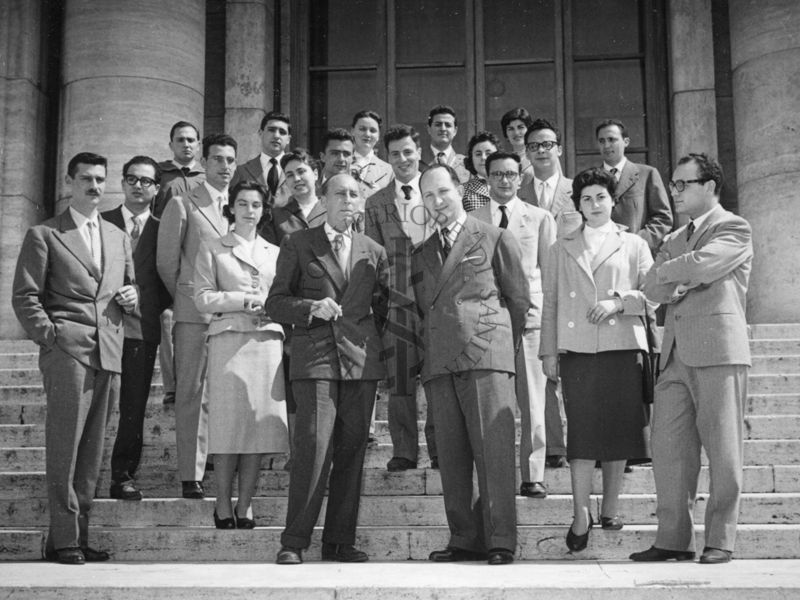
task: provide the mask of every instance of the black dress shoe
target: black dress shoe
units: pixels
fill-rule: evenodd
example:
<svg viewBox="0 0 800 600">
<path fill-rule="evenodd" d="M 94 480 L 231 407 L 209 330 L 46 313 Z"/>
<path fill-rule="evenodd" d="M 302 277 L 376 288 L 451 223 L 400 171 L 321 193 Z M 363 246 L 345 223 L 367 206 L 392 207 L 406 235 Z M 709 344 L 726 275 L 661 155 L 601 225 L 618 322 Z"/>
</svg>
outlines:
<svg viewBox="0 0 800 600">
<path fill-rule="evenodd" d="M 279 551 L 276 558 L 276 564 L 283 565 L 303 564 L 302 555 L 302 550 L 300 549 L 283 546 Z"/>
<path fill-rule="evenodd" d="M 238 529 L 253 529 L 257 526 L 255 520 L 247 517 L 243 517 L 238 515 L 238 504 L 234 509 L 234 515 L 236 527 Z"/>
<path fill-rule="evenodd" d="M 137 501 L 142 500 L 142 493 L 137 489 L 132 481 L 127 481 L 120 483 L 112 483 L 110 487 L 109 494 L 112 499 L 116 499 L 130 501 Z"/>
<path fill-rule="evenodd" d="M 74 565 L 83 565 L 86 561 L 85 557 L 81 549 L 76 547 L 71 547 L 54 550 L 47 550 L 45 554 L 45 560 L 52 562 L 57 562 L 61 564 Z"/>
<path fill-rule="evenodd" d="M 402 457 L 393 457 L 388 461 L 387 466 L 387 470 L 391 472 L 404 471 L 404 470 L 415 469 L 417 468 L 417 463 L 406 458 Z"/>
<path fill-rule="evenodd" d="M 323 543 L 321 554 L 322 560 L 349 563 L 354 563 L 367 562 L 369 559 L 366 553 L 357 549 L 352 545 Z"/>
<path fill-rule="evenodd" d="M 509 550 L 501 548 L 496 548 L 489 551 L 488 558 L 488 565 L 502 565 L 514 563 L 514 553 Z"/>
<path fill-rule="evenodd" d="M 592 517 L 590 514 L 588 528 L 585 534 L 579 535 L 575 534 L 572 529 L 572 525 L 574 525 L 574 519 L 566 535 L 566 545 L 570 551 L 577 552 L 584 550 L 587 546 L 590 532 L 594 524 Z"/>
<path fill-rule="evenodd" d="M 520 495 L 526 497 L 543 499 L 547 497 L 547 490 L 542 482 L 522 482 L 520 489 Z"/>
<path fill-rule="evenodd" d="M 434 551 L 430 553 L 429 560 L 435 562 L 451 562 L 474 561 L 481 561 L 487 559 L 487 554 L 449 546 L 442 550 Z"/>
<path fill-rule="evenodd" d="M 732 553 L 733 552 L 721 549 L 709 547 L 705 547 L 701 556 L 699 562 L 703 564 L 720 564 L 730 562 L 732 559 Z"/>
<path fill-rule="evenodd" d="M 80 548 L 84 556 L 86 562 L 104 562 L 110 560 L 111 556 L 108 552 L 104 551 L 97 550 L 87 546 Z"/>
<path fill-rule="evenodd" d="M 601 528 L 604 530 L 619 530 L 623 529 L 624 524 L 622 520 L 619 516 L 609 517 L 601 517 Z"/>
<path fill-rule="evenodd" d="M 232 516 L 228 518 L 219 518 L 215 509 L 213 514 L 214 524 L 217 529 L 236 529 L 236 519 Z"/>
<path fill-rule="evenodd" d="M 545 463 L 548 468 L 564 468 L 567 466 L 567 462 L 565 456 L 555 455 L 551 455 L 546 457 L 546 461 Z"/>
<path fill-rule="evenodd" d="M 204 490 L 201 481 L 182 481 L 182 496 L 186 499 L 204 499 Z"/>
<path fill-rule="evenodd" d="M 690 551 L 680 551 L 663 549 L 652 546 L 644 551 L 633 553 L 629 557 L 632 561 L 639 562 L 661 562 L 670 560 L 683 561 L 693 560 L 695 557 L 695 553 Z"/>
</svg>

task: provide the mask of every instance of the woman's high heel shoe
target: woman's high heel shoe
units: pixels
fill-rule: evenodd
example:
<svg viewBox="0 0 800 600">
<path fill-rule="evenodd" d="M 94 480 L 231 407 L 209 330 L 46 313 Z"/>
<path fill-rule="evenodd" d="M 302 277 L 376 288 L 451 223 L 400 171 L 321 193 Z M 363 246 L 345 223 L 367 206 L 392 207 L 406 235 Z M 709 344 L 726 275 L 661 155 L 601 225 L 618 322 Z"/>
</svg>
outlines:
<svg viewBox="0 0 800 600">
<path fill-rule="evenodd" d="M 233 516 L 229 518 L 221 519 L 219 518 L 215 508 L 213 515 L 215 527 L 218 529 L 236 529 L 236 521 Z"/>
<path fill-rule="evenodd" d="M 256 522 L 252 519 L 246 517 L 242 517 L 238 515 L 238 503 L 234 509 L 234 516 L 236 523 L 236 529 L 254 529 L 256 526 Z"/>
<path fill-rule="evenodd" d="M 584 550 L 588 544 L 589 535 L 594 523 L 591 515 L 589 515 L 589 524 L 586 533 L 581 535 L 575 534 L 572 529 L 572 525 L 574 525 L 574 519 L 566 535 L 566 544 L 569 549 L 574 552 L 578 552 Z"/>
</svg>

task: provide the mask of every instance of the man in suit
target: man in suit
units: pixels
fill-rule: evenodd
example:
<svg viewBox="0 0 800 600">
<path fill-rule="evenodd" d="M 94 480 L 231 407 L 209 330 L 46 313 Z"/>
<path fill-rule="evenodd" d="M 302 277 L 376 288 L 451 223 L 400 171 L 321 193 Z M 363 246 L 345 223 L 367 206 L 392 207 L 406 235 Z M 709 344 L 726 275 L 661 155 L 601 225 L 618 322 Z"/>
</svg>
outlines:
<svg viewBox="0 0 800 600">
<path fill-rule="evenodd" d="M 203 241 L 218 238 L 228 232 L 229 224 L 221 209 L 227 204 L 228 186 L 236 166 L 236 140 L 225 134 L 214 134 L 203 139 L 203 157 L 201 162 L 206 170 L 206 181 L 184 196 L 172 198 L 164 211 L 158 233 L 157 264 L 159 275 L 173 298 L 175 323 L 173 333 L 175 353 L 176 396 L 175 409 L 178 472 L 182 482 L 183 498 L 203 499 L 204 495 L 202 484 L 207 454 L 207 403 L 204 391 L 204 383 L 207 359 L 205 337 L 211 314 L 198 312 L 193 299 L 194 262 L 200 245 Z"/>
<path fill-rule="evenodd" d="M 307 548 L 320 511 L 329 472 L 330 478 L 325 523 L 322 536 L 322 559 L 343 562 L 363 562 L 368 560 L 366 553 L 354 547 L 363 465 L 370 421 L 378 380 L 385 378 L 385 368 L 380 359 L 382 348 L 379 331 L 386 316 L 388 269 L 386 253 L 382 247 L 365 235 L 352 231 L 351 222 L 360 193 L 357 181 L 350 174 L 336 174 L 325 182 L 324 191 L 327 208 L 326 222 L 323 226 L 293 233 L 282 244 L 275 275 L 266 304 L 266 311 L 275 321 L 293 325 L 291 382 L 298 404 L 286 523 L 276 561 L 279 565 L 302 563 L 302 550 Z"/>
<path fill-rule="evenodd" d="M 129 236 L 140 300 L 135 310 L 124 316 L 124 338 L 122 358 L 121 387 L 119 403 L 119 424 L 112 454 L 110 497 L 123 500 L 141 500 L 143 494 L 136 488 L 134 480 L 141 456 L 145 413 L 160 335 L 160 314 L 171 303 L 171 299 L 158 274 L 156 264 L 156 248 L 159 220 L 151 215 L 150 207 L 159 190 L 160 168 L 154 160 L 147 156 L 135 156 L 123 166 L 122 188 L 125 196 L 123 205 L 100 215 L 107 221 L 115 225 Z"/>
<path fill-rule="evenodd" d="M 451 535 L 448 547 L 429 556 L 434 563 L 485 558 L 493 565 L 513 563 L 516 540 L 515 473 L 515 354 L 521 342 L 530 301 L 528 282 L 522 264 L 521 248 L 511 233 L 471 217 L 463 209 L 458 176 L 448 165 L 434 165 L 422 174 L 420 185 L 424 204 L 438 228 L 412 255 L 412 279 L 416 302 L 422 314 L 424 357 L 422 377 L 427 397 L 433 399 L 437 444 L 446 512 Z M 477 471 L 479 498 L 473 499 L 473 468 Z"/>
<path fill-rule="evenodd" d="M 71 189 L 70 207 L 59 215 L 31 228 L 23 241 L 14 278 L 12 304 L 16 315 L 26 332 L 40 347 L 39 363 L 47 399 L 47 419 L 45 435 L 47 484 L 50 524 L 45 553 L 45 559 L 70 564 L 109 560 L 109 554 L 88 547 L 89 514 L 102 461 L 105 429 L 110 411 L 119 394 L 119 376 L 123 342 L 123 312 L 134 310 L 138 297 L 129 241 L 125 234 L 99 217 L 97 209 L 104 193 L 107 169 L 106 158 L 83 151 L 69 160 L 66 181 Z"/>
<path fill-rule="evenodd" d="M 523 176 L 521 162 L 517 154 L 500 151 L 491 155 L 485 160 L 491 199 L 490 203 L 472 212 L 475 218 L 510 231 L 522 247 L 522 264 L 529 286 L 531 306 L 528 311 L 516 372 L 517 401 L 521 415 L 520 467 L 522 479 L 520 495 L 535 498 L 546 498 L 547 490 L 543 483 L 546 456 L 545 403 L 546 380 L 538 354 L 540 338 L 542 303 L 542 275 L 550 248 L 556 238 L 556 224 L 549 211 L 521 201 L 516 194 Z"/>
<path fill-rule="evenodd" d="M 285 114 L 275 111 L 271 111 L 262 118 L 259 129 L 262 148 L 260 153 L 252 159 L 237 167 L 234 177 L 231 183 L 231 187 L 244 180 L 249 180 L 257 182 L 265 186 L 270 192 L 270 204 L 280 203 L 276 202 L 280 188 L 284 181 L 284 173 L 281 163 L 291 139 L 291 125 L 290 118 Z"/>
<path fill-rule="evenodd" d="M 656 169 L 647 165 L 634 163 L 625 158 L 625 150 L 630 143 L 624 124 L 620 120 L 608 119 L 601 122 L 596 128 L 596 137 L 599 150 L 603 159 L 603 168 L 614 176 L 617 181 L 612 219 L 616 223 L 627 226 L 629 231 L 642 237 L 648 244 L 653 254 L 657 252 L 663 238 L 672 229 L 673 219 L 667 194 L 660 175 Z"/>
<path fill-rule="evenodd" d="M 384 342 L 390 389 L 388 423 L 393 446 L 393 456 L 386 465 L 389 472 L 417 468 L 418 448 L 417 404 L 417 382 L 422 360 L 419 334 L 418 313 L 411 286 L 411 253 L 414 247 L 420 245 L 432 232 L 419 189 L 419 164 L 420 156 L 419 135 L 411 126 L 395 125 L 385 133 L 384 142 L 395 179 L 366 200 L 365 233 L 386 249 L 390 271 L 390 288 L 389 317 Z M 428 402 L 428 411 L 425 433 L 432 468 L 438 468 L 432 412 L 432 404 Z"/>
<path fill-rule="evenodd" d="M 687 215 L 692 221 L 667 236 L 645 281 L 645 293 L 650 300 L 667 305 L 660 362 L 661 372 L 655 390 L 652 431 L 653 468 L 656 486 L 658 527 L 655 543 L 650 549 L 630 555 L 633 561 L 693 560 L 695 553 L 693 513 L 703 446 L 709 461 L 710 491 L 705 517 L 705 546 L 699 562 L 709 564 L 729 562 L 734 548 L 743 470 L 743 420 L 750 355 L 746 319 L 746 295 L 753 254 L 750 226 L 745 220 L 723 209 L 718 200 L 724 176 L 717 162 L 703 154 L 691 154 L 680 159 L 669 184 L 677 213 Z"/>
<path fill-rule="evenodd" d="M 454 169 L 457 173 L 461 184 L 466 183 L 471 175 L 464 165 L 464 155 L 456 153 L 451 144 L 457 133 L 458 127 L 457 117 L 453 108 L 446 105 L 437 105 L 430 110 L 427 122 L 431 145 L 422 151 L 421 160 L 423 165 L 427 167 L 437 164 L 445 164 Z"/>
</svg>

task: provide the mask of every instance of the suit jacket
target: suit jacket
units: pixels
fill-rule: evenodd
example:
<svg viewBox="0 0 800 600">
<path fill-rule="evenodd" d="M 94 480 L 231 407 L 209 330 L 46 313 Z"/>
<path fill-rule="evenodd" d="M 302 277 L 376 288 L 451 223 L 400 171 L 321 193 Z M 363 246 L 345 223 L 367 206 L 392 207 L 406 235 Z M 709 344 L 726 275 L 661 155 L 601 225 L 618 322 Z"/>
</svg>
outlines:
<svg viewBox="0 0 800 600">
<path fill-rule="evenodd" d="M 646 301 L 642 290 L 645 277 L 652 263 L 652 256 L 646 243 L 638 236 L 625 232 L 623 227 L 617 225 L 617 230 L 608 234 L 597 255 L 588 263 L 582 227 L 566 235 L 552 246 L 544 283 L 544 305 L 539 356 L 553 356 L 566 351 L 588 353 L 618 350 L 648 349 L 646 334 L 641 317 L 645 315 Z M 608 300 L 619 296 L 623 304 L 623 311 L 594 325 L 586 317 L 588 310 L 601 300 Z"/>
<path fill-rule="evenodd" d="M 113 297 L 121 286 L 135 283 L 134 265 L 127 236 L 113 225 L 99 218 L 103 263 L 101 271 L 94 266 L 90 253 L 69 212 L 65 212 L 29 229 L 24 239 L 17 263 L 13 287 L 12 304 L 16 315 L 29 337 L 45 349 L 56 345 L 72 357 L 89 367 L 120 373 L 124 331 L 123 312 Z"/>
<path fill-rule="evenodd" d="M 160 342 L 160 313 L 171 304 L 171 298 L 157 271 L 156 260 L 156 247 L 160 221 L 151 214 L 142 230 L 136 247 L 133 251 L 133 258 L 136 280 L 139 290 L 139 303 L 131 313 L 124 315 L 125 337 L 142 340 L 156 344 Z M 115 225 L 128 236 L 121 207 L 100 214 L 105 220 Z"/>
<path fill-rule="evenodd" d="M 647 165 L 634 163 L 628 160 L 623 169 L 615 193 L 615 205 L 612 211 L 612 221 L 626 226 L 630 232 L 640 235 L 648 244 L 653 254 L 657 252 L 663 238 L 672 229 L 673 219 L 668 196 L 660 175 L 656 169 Z"/>
<path fill-rule="evenodd" d="M 582 217 L 576 209 L 572 197 L 572 179 L 560 176 L 556 185 L 552 203 L 548 210 L 556 221 L 559 238 L 582 225 L 583 221 Z M 535 181 L 531 181 L 529 184 L 521 186 L 518 192 L 518 198 L 539 208 L 540 204 L 535 185 Z"/>
<path fill-rule="evenodd" d="M 751 231 L 748 222 L 717 205 L 695 231 L 691 240 L 687 240 L 686 225 L 666 236 L 652 267 L 647 275 L 644 291 L 650 299 L 667 305 L 660 367 L 664 367 L 673 349 L 687 366 L 698 367 L 728 364 L 750 365 L 750 353 L 746 320 L 746 294 L 753 255 Z M 677 298 L 673 294 L 678 283 L 691 288 L 684 296 Z"/>
<path fill-rule="evenodd" d="M 385 250 L 365 235 L 354 232 L 352 240 L 349 280 L 342 272 L 323 226 L 294 233 L 285 238 L 281 246 L 276 273 L 266 304 L 266 313 L 277 322 L 292 325 L 290 379 L 373 380 L 386 378 L 386 369 L 380 358 L 382 347 L 379 330 L 383 328 L 387 314 L 388 268 Z M 328 297 L 342 306 L 343 315 L 332 322 L 309 317 L 312 302 Z"/>
<path fill-rule="evenodd" d="M 242 181 L 254 181 L 264 186 L 269 193 L 269 190 L 261 163 L 261 153 L 260 153 L 242 165 L 237 166 L 236 170 L 229 186 L 231 190 Z M 289 191 L 285 185 L 285 175 L 278 162 L 279 174 L 278 186 L 274 195 L 270 194 L 268 200 L 271 206 L 283 206 L 289 200 Z"/>
<path fill-rule="evenodd" d="M 465 156 L 462 154 L 454 153 L 454 154 L 447 164 L 455 170 L 459 177 L 460 182 L 463 184 L 467 182 L 471 175 L 464 165 Z M 423 171 L 438 161 L 432 153 L 430 147 L 427 146 L 422 148 L 420 166 L 420 170 Z"/>
<path fill-rule="evenodd" d="M 239 237 L 231 232 L 221 238 L 207 241 L 201 245 L 195 268 L 194 300 L 198 310 L 204 313 L 212 313 L 208 331 L 209 336 L 226 331 L 261 331 L 270 330 L 283 334 L 283 327 L 271 320 L 266 314 L 258 316 L 243 311 L 245 294 L 257 292 L 265 301 L 274 278 L 279 248 L 258 237 L 251 256 Z"/>
<path fill-rule="evenodd" d="M 302 211 L 297 201 L 292 197 L 285 206 L 273 206 L 271 210 L 271 217 L 260 227 L 259 234 L 272 244 L 280 246 L 284 238 L 294 232 L 319 226 L 325 223 L 327 213 L 323 200 L 318 200 L 309 213 L 307 218 L 303 216 Z"/>
<path fill-rule="evenodd" d="M 160 188 L 151 208 L 153 215 L 160 218 L 167 204 L 172 197 L 177 196 L 182 196 L 186 194 L 195 187 L 205 181 L 205 169 L 197 162 L 190 170 L 188 174 L 184 174 L 182 170 L 175 165 L 170 159 L 159 163 L 161 171 L 161 179 Z"/>
<path fill-rule="evenodd" d="M 548 211 L 524 202 L 520 202 L 516 205 L 521 209 L 512 211 L 506 230 L 512 233 L 522 249 L 522 265 L 529 287 L 531 304 L 527 314 L 526 328 L 536 329 L 540 327 L 543 298 L 542 277 L 549 255 L 550 248 L 556 239 L 556 223 Z M 492 225 L 491 203 L 475 210 L 471 216 Z"/>
<path fill-rule="evenodd" d="M 197 311 L 194 301 L 194 277 L 195 261 L 202 241 L 219 238 L 228 232 L 229 224 L 225 218 L 220 215 L 206 187 L 202 184 L 183 197 L 174 197 L 167 207 L 162 217 L 158 233 L 157 254 L 157 266 L 159 274 L 174 301 L 174 318 L 175 322 L 208 323 L 211 315 Z"/>
<path fill-rule="evenodd" d="M 515 350 L 521 340 L 530 303 L 529 285 L 522 266 L 521 248 L 512 233 L 468 216 L 446 260 L 442 264 L 441 245 L 438 233 L 431 236 L 412 253 L 412 280 L 415 298 L 423 319 L 423 340 L 425 355 L 422 373 L 423 383 L 439 376 L 477 369 L 515 372 Z"/>
</svg>

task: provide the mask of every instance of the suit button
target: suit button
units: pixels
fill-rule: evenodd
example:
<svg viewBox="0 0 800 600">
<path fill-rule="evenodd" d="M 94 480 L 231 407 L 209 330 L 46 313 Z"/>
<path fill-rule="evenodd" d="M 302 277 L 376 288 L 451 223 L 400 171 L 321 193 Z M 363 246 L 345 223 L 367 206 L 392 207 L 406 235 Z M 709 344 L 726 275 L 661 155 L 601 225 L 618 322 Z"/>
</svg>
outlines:
<svg viewBox="0 0 800 600">
<path fill-rule="evenodd" d="M 569 294 L 570 298 L 574 298 L 576 297 L 576 293 L 575 291 L 571 291 Z"/>
<path fill-rule="evenodd" d="M 431 311 L 434 311 L 435 309 L 435 305 L 431 305 L 430 308 Z"/>
<path fill-rule="evenodd" d="M 610 297 L 614 296 L 614 291 L 613 289 L 609 289 L 607 292 L 608 296 Z"/>
<path fill-rule="evenodd" d="M 254 281 L 252 284 L 252 288 L 254 288 L 254 289 L 259 287 L 259 283 Z"/>
<path fill-rule="evenodd" d="M 574 328 L 574 322 L 570 321 L 567 324 L 568 328 Z"/>
<path fill-rule="evenodd" d="M 609 319 L 609 325 L 613 325 L 612 326 L 616 324 L 616 320 L 612 318 L 613 319 Z"/>
<path fill-rule="evenodd" d="M 463 304 L 462 303 L 462 300 L 460 299 L 459 299 L 455 302 L 459 305 Z"/>
</svg>

